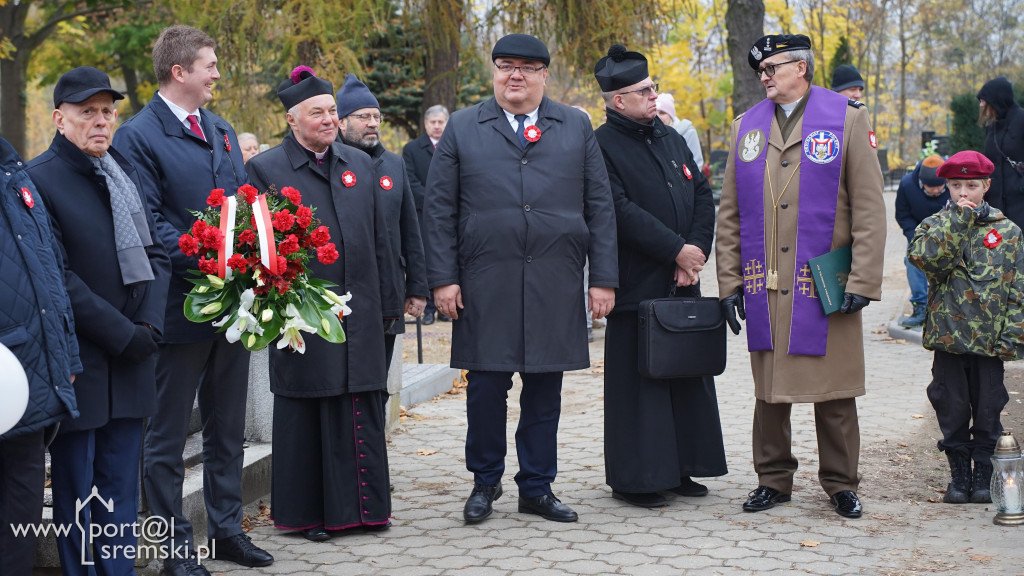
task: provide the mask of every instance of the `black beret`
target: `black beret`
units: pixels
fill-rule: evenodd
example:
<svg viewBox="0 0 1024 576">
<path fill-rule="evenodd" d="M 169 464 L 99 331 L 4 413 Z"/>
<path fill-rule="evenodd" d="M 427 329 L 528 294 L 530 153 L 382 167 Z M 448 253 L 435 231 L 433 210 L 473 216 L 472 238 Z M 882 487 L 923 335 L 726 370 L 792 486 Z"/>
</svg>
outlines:
<svg viewBox="0 0 1024 576">
<path fill-rule="evenodd" d="M 599 60 L 594 69 L 594 74 L 603 92 L 609 92 L 633 85 L 649 77 L 647 59 L 640 53 L 627 51 L 625 47 L 619 44 L 615 44 L 608 51 L 607 55 Z"/>
<path fill-rule="evenodd" d="M 831 85 L 831 90 L 838 92 L 849 88 L 856 87 L 865 88 L 865 83 L 857 68 L 851 65 L 845 64 L 837 67 L 833 73 Z"/>
<path fill-rule="evenodd" d="M 492 50 L 492 62 L 501 57 L 507 57 L 538 61 L 548 66 L 550 62 L 550 54 L 544 43 L 534 36 L 523 34 L 510 34 L 503 37 L 496 42 Z"/>
<path fill-rule="evenodd" d="M 107 74 L 93 67 L 83 66 L 74 69 L 66 73 L 59 78 L 54 89 L 54 107 L 58 108 L 62 102 L 78 103 L 82 102 L 101 92 L 109 92 L 115 102 L 124 98 L 123 94 L 112 88 Z"/>
<path fill-rule="evenodd" d="M 323 94 L 334 96 L 333 83 L 315 76 L 313 70 L 305 66 L 299 66 L 292 70 L 291 76 L 279 85 L 277 93 L 287 111 L 296 105 L 312 97 Z"/>
<path fill-rule="evenodd" d="M 748 63 L 756 72 L 762 61 L 771 56 L 776 54 L 794 50 L 811 49 L 810 39 L 804 35 L 799 35 L 781 34 L 779 35 L 768 35 L 761 38 L 755 43 L 748 54 Z"/>
</svg>

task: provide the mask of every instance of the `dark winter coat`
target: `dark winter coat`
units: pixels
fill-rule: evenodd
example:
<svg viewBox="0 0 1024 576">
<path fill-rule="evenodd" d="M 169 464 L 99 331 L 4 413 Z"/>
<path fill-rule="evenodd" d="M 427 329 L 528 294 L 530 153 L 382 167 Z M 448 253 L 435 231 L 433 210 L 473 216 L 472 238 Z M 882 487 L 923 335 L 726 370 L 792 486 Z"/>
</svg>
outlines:
<svg viewBox="0 0 1024 576">
<path fill-rule="evenodd" d="M 428 135 L 424 134 L 409 142 L 404 146 L 402 156 L 406 166 L 406 170 L 418 213 L 422 216 L 424 196 L 428 174 L 434 151 L 434 147 Z"/>
<path fill-rule="evenodd" d="M 252 184 L 262 192 L 290 186 L 300 191 L 303 204 L 316 208 L 315 217 L 327 226 L 340 254 L 339 260 L 326 266 L 315 259 L 310 260 L 310 276 L 339 284 L 333 290 L 341 295 L 350 291 L 353 297 L 347 304 L 353 312 L 342 319 L 347 341 L 342 344 L 332 344 L 315 335 L 303 333 L 306 346 L 305 354 L 270 348 L 270 384 L 272 393 L 297 398 L 325 397 L 348 393 L 387 389 L 384 343 L 384 318 L 398 318 L 402 312 L 402 304 L 390 265 L 390 247 L 383 208 L 375 192 L 372 161 L 364 152 L 337 142 L 331 144 L 329 180 L 317 165 L 312 155 L 289 133 L 281 144 L 250 159 L 246 166 Z M 348 188 L 342 182 L 342 174 L 348 171 L 355 175 L 356 183 Z"/>
<path fill-rule="evenodd" d="M 934 214 L 943 208 L 950 199 L 949 189 L 944 187 L 942 193 L 933 197 L 928 195 L 921 185 L 920 174 L 922 163 L 919 161 L 912 173 L 903 176 L 898 187 L 895 203 L 895 217 L 909 243 L 913 238 L 916 227 L 926 218 Z"/>
<path fill-rule="evenodd" d="M 987 128 L 984 153 L 994 164 L 991 186 L 986 195 L 986 201 L 1003 212 L 1006 216 L 1019 225 L 1024 225 L 1024 173 L 1019 172 L 1011 165 L 1009 160 L 1024 163 L 1024 114 L 1024 110 L 1014 101 L 1011 83 L 1004 78 L 1000 77 L 986 83 L 978 94 L 978 98 L 983 99 L 997 111 L 998 119 Z M 1024 164 L 1020 169 L 1024 172 Z"/>
<path fill-rule="evenodd" d="M 399 295 L 403 301 L 406 297 L 417 296 L 426 298 L 428 292 L 426 280 L 425 259 L 419 224 L 419 219 L 404 161 L 400 156 L 386 150 L 380 143 L 370 152 L 374 167 L 374 189 L 382 205 L 388 227 L 395 283 L 402 289 Z M 400 334 L 405 332 L 404 314 L 402 314 L 388 334 Z"/>
<path fill-rule="evenodd" d="M 201 342 L 222 338 L 209 323 L 192 323 L 184 315 L 184 300 L 193 285 L 186 281 L 188 270 L 198 270 L 198 257 L 185 256 L 177 247 L 181 234 L 190 229 L 196 218 L 188 210 L 204 210 L 211 190 L 221 188 L 230 197 L 247 179 L 235 131 L 225 120 L 204 109 L 199 109 L 200 121 L 207 141 L 203 141 L 181 123 L 161 97 L 155 94 L 142 111 L 128 119 L 115 133 L 113 145 L 136 169 L 156 223 L 154 237 L 159 238 L 172 262 L 172 271 L 167 300 L 163 341 L 169 343 Z"/>
<path fill-rule="evenodd" d="M 673 128 L 668 128 L 657 118 L 649 125 L 637 123 L 613 110 L 608 110 L 606 123 L 595 131 L 607 168 L 615 205 L 618 243 L 619 288 L 616 293 L 615 312 L 635 311 L 641 299 L 665 297 L 674 283 L 675 258 L 685 244 L 695 245 L 710 257 L 715 221 L 715 209 L 710 186 L 698 168 L 683 138 Z"/>
<path fill-rule="evenodd" d="M 495 98 L 452 114 L 433 157 L 427 184 L 424 212 L 429 287 L 459 284 L 464 305 L 453 325 L 452 367 L 474 370 L 536 372 L 574 370 L 589 366 L 583 291 L 583 266 L 589 255 L 591 287 L 617 287 L 618 277 L 615 248 L 615 215 L 604 162 L 587 116 L 545 97 L 540 105 L 536 126 L 542 135 L 523 149 Z"/>
<path fill-rule="evenodd" d="M 123 285 L 117 255 L 109 193 L 104 176 L 98 175 L 89 157 L 58 132 L 49 149 L 28 164 L 27 170 L 47 203 L 53 232 L 60 246 L 65 268 L 64 276 L 75 317 L 83 371 L 74 384 L 81 417 L 61 426 L 61 432 L 99 428 L 114 418 L 142 418 L 152 415 L 156 409 L 155 354 L 142 363 L 132 364 L 118 357 L 130 343 L 136 324 L 150 324 L 158 335 L 162 332 L 171 263 L 158 240 L 146 250 L 155 279 L 130 286 Z M 145 204 L 146 193 L 133 166 L 111 147 L 109 152 L 136 186 L 152 232 L 155 221 Z"/>
<path fill-rule="evenodd" d="M 57 422 L 79 416 L 70 376 L 82 372 L 71 304 L 65 289 L 59 247 L 52 234 L 46 208 L 35 186 L 25 171 L 22 160 L 6 140 L 0 137 L 0 342 L 16 356 L 28 378 L 29 400 L 25 413 L 12 429 L 0 435 L 2 439 L 34 432 Z M 34 200 L 34 205 L 29 208 L 26 196 Z"/>
</svg>

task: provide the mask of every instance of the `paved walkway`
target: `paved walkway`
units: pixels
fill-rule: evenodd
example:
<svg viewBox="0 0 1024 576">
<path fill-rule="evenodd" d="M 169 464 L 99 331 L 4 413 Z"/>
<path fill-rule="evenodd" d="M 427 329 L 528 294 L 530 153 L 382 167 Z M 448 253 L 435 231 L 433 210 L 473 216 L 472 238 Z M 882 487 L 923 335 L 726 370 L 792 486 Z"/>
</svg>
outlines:
<svg viewBox="0 0 1024 576">
<path fill-rule="evenodd" d="M 462 519 L 462 506 L 471 489 L 471 476 L 465 469 L 463 446 L 466 424 L 463 395 L 448 395 L 410 409 L 410 417 L 390 441 L 391 472 L 395 487 L 393 527 L 384 533 L 352 533 L 319 545 L 269 527 L 258 527 L 249 534 L 278 559 L 270 568 L 252 570 L 213 560 L 210 571 L 225 574 L 470 575 L 477 576 L 591 574 L 677 575 L 862 574 L 893 576 L 908 574 L 1024 574 L 1024 532 L 992 525 L 992 505 L 945 505 L 937 503 L 947 482 L 944 460 L 933 448 L 937 426 L 924 392 L 929 378 L 930 354 L 918 346 L 888 337 L 886 326 L 902 309 L 906 294 L 902 255 L 906 243 L 892 219 L 893 193 L 887 193 L 889 214 L 883 216 L 890 224 L 883 300 L 865 309 L 865 344 L 868 367 L 867 395 L 860 400 L 864 518 L 845 520 L 832 512 L 816 478 L 816 445 L 810 404 L 793 407 L 794 450 L 801 463 L 792 502 L 763 513 L 744 513 L 739 507 L 756 483 L 750 453 L 753 389 L 744 339 L 730 337 L 729 368 L 717 381 L 730 474 L 706 481 L 712 492 L 705 498 L 676 498 L 667 507 L 651 510 L 633 507 L 613 499 L 604 481 L 601 353 L 603 330 L 592 350 L 595 367 L 565 376 L 556 494 L 581 515 L 578 524 L 559 524 L 516 512 L 514 432 L 517 400 L 510 400 L 509 453 L 504 497 L 497 502 L 494 516 L 480 525 L 466 526 Z M 704 274 L 705 293 L 715 294 L 713 270 Z"/>
</svg>

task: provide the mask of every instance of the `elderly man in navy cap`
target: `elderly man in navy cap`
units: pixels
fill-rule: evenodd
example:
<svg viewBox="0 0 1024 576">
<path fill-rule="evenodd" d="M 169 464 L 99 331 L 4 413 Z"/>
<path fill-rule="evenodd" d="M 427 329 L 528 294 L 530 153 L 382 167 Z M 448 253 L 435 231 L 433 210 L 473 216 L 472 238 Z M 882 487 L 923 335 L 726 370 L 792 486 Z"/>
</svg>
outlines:
<svg viewBox="0 0 1024 576">
<path fill-rule="evenodd" d="M 747 61 L 765 88 L 767 97 L 735 120 L 732 127 L 733 150 L 728 159 L 719 212 L 716 251 L 718 283 L 732 331 L 739 334 L 739 319 L 746 319 L 756 399 L 753 428 L 753 460 L 759 483 L 742 506 L 745 511 L 757 512 L 790 500 L 798 460 L 792 454 L 790 416 L 792 403 L 813 403 L 819 451 L 819 481 L 840 516 L 859 518 L 863 511 L 858 495 L 859 431 L 856 397 L 864 394 L 865 371 L 861 309 L 880 297 L 886 233 L 882 175 L 877 159 L 875 139 L 864 104 L 811 84 L 815 61 L 808 36 L 783 34 L 762 37 L 750 49 Z M 810 272 L 809 259 L 850 245 L 852 262 L 839 310 L 826 316 Z"/>
<path fill-rule="evenodd" d="M 379 131 L 383 118 L 378 101 L 363 82 L 353 74 L 348 74 L 342 87 L 336 95 L 340 128 L 339 137 L 343 143 L 366 152 L 373 159 L 374 173 L 372 186 L 382 202 L 390 234 L 391 249 L 389 253 L 396 281 L 404 298 L 404 312 L 418 317 L 425 310 L 427 290 L 423 247 L 415 201 L 403 158 L 385 149 L 380 140 Z M 405 332 L 404 318 L 399 318 L 385 335 L 385 351 L 388 369 L 390 368 L 397 335 Z"/>
<path fill-rule="evenodd" d="M 81 522 L 85 533 L 93 534 L 90 524 L 105 529 L 83 543 L 84 533 L 75 529 L 56 538 L 63 575 L 131 574 L 137 554 L 137 533 L 131 528 L 137 520 L 139 496 L 138 466 L 143 436 L 143 419 L 156 413 L 156 344 L 162 333 L 171 263 L 162 245 L 153 239 L 154 218 L 146 204 L 146 191 L 135 168 L 110 145 L 117 114 L 115 102 L 124 96 L 111 88 L 107 75 L 94 67 L 79 67 L 61 76 L 54 89 L 53 121 L 57 131 L 48 150 L 31 161 L 27 168 L 49 210 L 51 225 L 65 263 L 65 281 L 76 321 L 80 355 L 85 370 L 74 383 L 81 417 L 64 423 L 51 446 L 54 522 L 60 526 Z M 111 533 L 108 526 L 129 526 Z M 80 518 L 78 502 L 87 503 Z"/>
<path fill-rule="evenodd" d="M 604 162 L 587 116 L 544 96 L 550 58 L 546 45 L 533 36 L 513 33 L 500 39 L 492 49 L 494 98 L 453 114 L 435 152 L 427 182 L 424 213 L 429 281 L 438 310 L 454 319 L 451 366 L 468 370 L 466 462 L 476 484 L 463 510 L 467 522 L 481 521 L 493 514 L 492 502 L 501 496 L 506 444 L 507 394 L 516 371 L 522 379 L 521 412 L 516 439 L 520 469 L 514 478 L 519 487 L 518 511 L 565 523 L 577 520 L 577 514 L 553 495 L 551 487 L 556 475 L 557 440 L 562 372 L 589 367 L 584 298 L 581 289 L 584 262 L 589 255 L 590 308 L 598 319 L 612 310 L 617 279 L 614 211 Z"/>
<path fill-rule="evenodd" d="M 281 144 L 250 159 L 245 168 L 253 184 L 262 192 L 292 186 L 301 192 L 303 203 L 316 208 L 315 216 L 329 229 L 332 240 L 342 247 L 338 261 L 328 265 L 311 260 L 309 275 L 335 283 L 353 295 L 343 322 L 348 341 L 336 345 L 316 337 L 308 338 L 304 355 L 274 348 L 270 350 L 270 390 L 275 394 L 273 450 L 272 499 L 275 527 L 301 531 L 309 541 L 326 541 L 332 531 L 360 528 L 387 528 L 391 509 L 383 404 L 387 398 L 387 376 L 384 346 L 384 332 L 402 312 L 392 270 L 383 204 L 375 191 L 372 161 L 365 153 L 337 142 L 338 118 L 333 85 L 301 65 L 278 87 L 278 95 L 287 112 L 285 117 L 291 130 Z"/>
</svg>

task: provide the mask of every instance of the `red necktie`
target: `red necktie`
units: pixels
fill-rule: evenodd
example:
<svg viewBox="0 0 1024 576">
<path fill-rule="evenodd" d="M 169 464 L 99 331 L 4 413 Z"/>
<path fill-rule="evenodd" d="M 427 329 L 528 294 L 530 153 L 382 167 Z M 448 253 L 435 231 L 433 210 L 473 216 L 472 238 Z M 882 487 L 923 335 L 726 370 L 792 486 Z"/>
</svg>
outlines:
<svg viewBox="0 0 1024 576">
<path fill-rule="evenodd" d="M 194 115 L 188 115 L 187 119 L 189 123 L 190 130 L 198 137 L 204 141 L 206 140 L 201 129 L 199 125 L 197 117 Z"/>
</svg>

